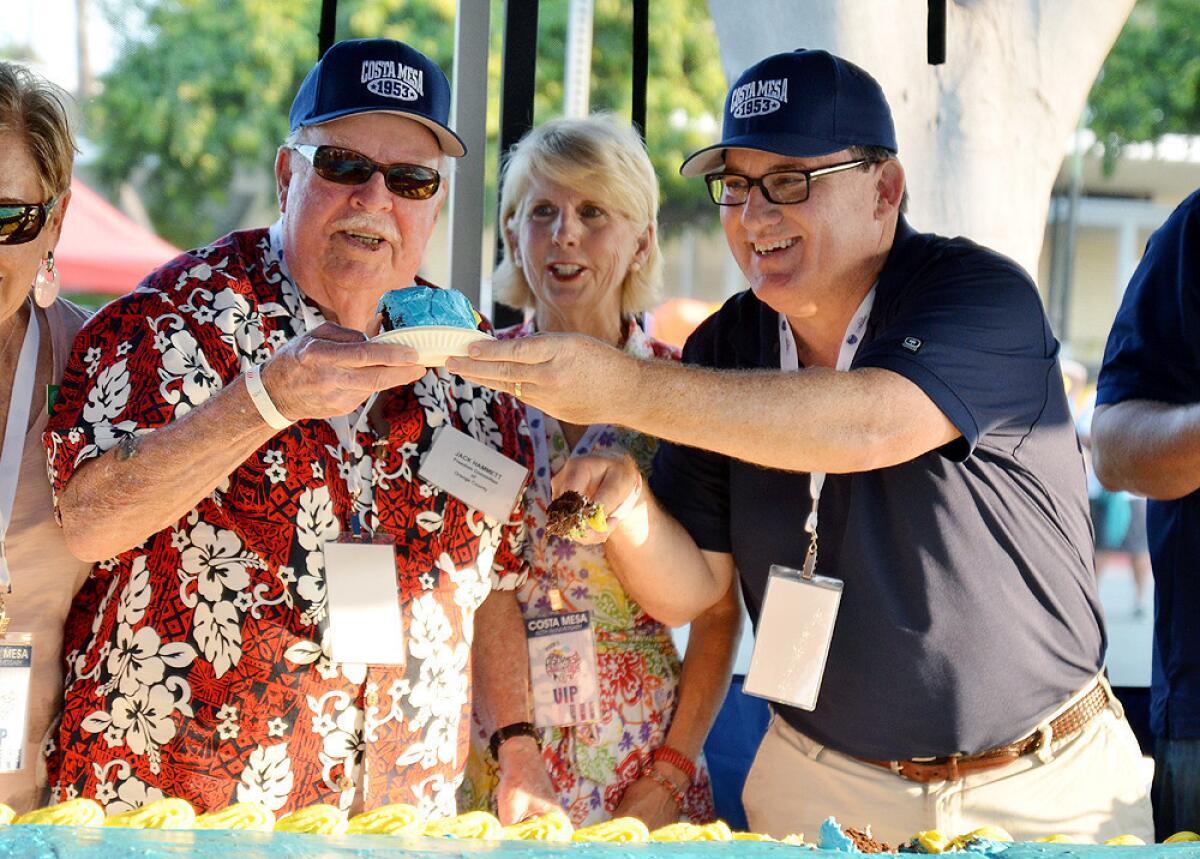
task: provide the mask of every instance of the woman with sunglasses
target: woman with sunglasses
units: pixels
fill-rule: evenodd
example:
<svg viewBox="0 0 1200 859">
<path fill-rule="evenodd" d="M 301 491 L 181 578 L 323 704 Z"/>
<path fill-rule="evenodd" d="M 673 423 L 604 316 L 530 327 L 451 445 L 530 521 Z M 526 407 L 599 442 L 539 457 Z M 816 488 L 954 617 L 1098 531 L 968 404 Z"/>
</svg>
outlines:
<svg viewBox="0 0 1200 859">
<path fill-rule="evenodd" d="M 41 436 L 47 422 L 48 394 L 60 380 L 73 337 L 87 318 L 83 311 L 58 297 L 58 276 L 53 256 L 70 197 L 70 182 L 75 149 L 60 90 L 18 65 L 0 61 L 0 235 L 0 426 L 5 427 L 0 455 L 0 611 L 9 627 L 0 645 L 22 641 L 21 633 L 32 633 L 32 665 L 23 753 L 18 762 L 9 752 L 17 750 L 6 740 L 0 740 L 0 800 L 20 812 L 42 804 L 46 784 L 36 776 L 43 738 L 61 706 L 63 624 L 72 597 L 91 567 L 70 555 L 53 514 Z"/>
<path fill-rule="evenodd" d="M 598 700 L 580 702 L 575 718 L 536 707 L 545 763 L 561 803 L 577 827 L 617 816 L 637 816 L 654 828 L 682 819 L 704 822 L 713 817 L 713 798 L 701 748 L 727 688 L 739 617 L 736 591 L 695 621 L 682 667 L 667 627 L 642 610 L 607 563 L 602 546 L 587 546 L 545 534 L 552 478 L 572 456 L 590 453 L 631 454 L 647 474 L 657 440 L 616 426 L 572 426 L 526 406 L 535 455 L 535 475 L 525 498 L 530 574 L 517 593 L 525 617 L 588 613 L 594 644 Z M 503 339 L 544 332 L 579 332 L 595 337 L 647 360 L 679 358 L 675 349 L 646 335 L 635 316 L 652 306 L 662 279 L 657 235 L 658 188 L 652 165 L 636 132 L 609 116 L 554 120 L 532 131 L 514 149 L 506 168 L 501 205 L 505 255 L 492 280 L 499 299 L 532 312 L 524 324 L 497 333 Z M 490 739 L 477 731 L 476 750 L 468 770 L 468 805 L 485 806 L 498 778 L 493 757 L 484 753 Z M 534 701 L 544 698 L 538 691 L 555 657 L 565 665 L 576 657 L 563 651 L 533 660 Z"/>
</svg>

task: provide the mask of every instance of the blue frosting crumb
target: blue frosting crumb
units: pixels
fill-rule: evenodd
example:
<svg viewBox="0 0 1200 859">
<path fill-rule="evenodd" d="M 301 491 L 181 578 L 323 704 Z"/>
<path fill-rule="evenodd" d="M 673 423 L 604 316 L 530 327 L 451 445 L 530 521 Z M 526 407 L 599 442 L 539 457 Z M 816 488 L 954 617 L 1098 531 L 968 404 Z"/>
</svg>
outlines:
<svg viewBox="0 0 1200 859">
<path fill-rule="evenodd" d="M 835 818 L 831 816 L 824 821 L 820 828 L 818 844 L 820 849 L 834 850 L 839 852 L 860 853 L 856 845 L 842 830 Z"/>
<path fill-rule="evenodd" d="M 383 330 L 420 326 L 449 326 L 477 330 L 480 318 L 465 295 L 456 290 L 424 286 L 413 286 L 407 288 L 387 291 L 380 300 L 376 311 L 383 316 Z"/>
<path fill-rule="evenodd" d="M 1001 842 L 986 838 L 976 837 L 965 843 L 961 848 L 963 852 L 969 852 L 993 855 L 1001 852 L 1009 848 L 1010 844 L 1006 842 Z"/>
</svg>

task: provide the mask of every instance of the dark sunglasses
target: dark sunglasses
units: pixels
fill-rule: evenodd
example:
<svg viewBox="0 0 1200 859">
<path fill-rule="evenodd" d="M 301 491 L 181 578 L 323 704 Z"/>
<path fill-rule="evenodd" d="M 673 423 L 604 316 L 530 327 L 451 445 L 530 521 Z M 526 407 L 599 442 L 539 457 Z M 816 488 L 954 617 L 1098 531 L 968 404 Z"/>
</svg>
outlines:
<svg viewBox="0 0 1200 859">
<path fill-rule="evenodd" d="M 0 204 L 0 244 L 22 244 L 35 240 L 47 222 L 51 211 L 60 198 L 61 194 L 42 204 Z"/>
<path fill-rule="evenodd" d="M 297 144 L 290 147 L 306 158 L 320 177 L 332 182 L 345 185 L 359 185 L 368 182 L 377 170 L 383 174 L 386 187 L 393 193 L 405 199 L 422 200 L 431 198 L 437 191 L 440 185 L 440 176 L 437 170 L 426 166 L 403 163 L 381 164 L 353 150 L 327 145 Z"/>
</svg>

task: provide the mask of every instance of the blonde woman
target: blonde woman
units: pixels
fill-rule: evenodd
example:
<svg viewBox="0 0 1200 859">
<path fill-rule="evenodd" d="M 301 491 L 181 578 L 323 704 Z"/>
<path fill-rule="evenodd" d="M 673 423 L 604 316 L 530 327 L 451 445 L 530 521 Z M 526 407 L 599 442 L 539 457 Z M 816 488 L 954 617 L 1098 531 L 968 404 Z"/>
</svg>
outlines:
<svg viewBox="0 0 1200 859">
<path fill-rule="evenodd" d="M 597 719 L 541 729 L 542 754 L 560 801 L 576 826 L 624 815 L 641 817 L 651 828 L 681 819 L 702 822 L 713 817 L 712 792 L 702 755 L 702 745 L 726 692 L 739 619 L 736 591 L 693 622 L 687 654 L 681 665 L 667 627 L 649 615 L 629 596 L 605 558 L 603 546 L 586 546 L 546 534 L 546 508 L 551 499 L 550 480 L 571 457 L 587 453 L 630 453 L 647 475 L 657 443 L 654 438 L 609 425 L 574 426 L 526 407 L 535 455 L 535 473 L 524 503 L 529 539 L 530 576 L 517 593 L 525 618 L 559 612 L 588 612 L 594 636 L 599 692 Z M 515 148 L 507 161 L 501 207 L 506 254 L 493 279 L 498 298 L 530 312 L 525 323 L 497 333 L 506 339 L 544 332 L 574 332 L 590 335 L 647 360 L 677 360 L 677 351 L 647 335 L 635 318 L 654 303 L 662 275 L 657 233 L 658 187 L 651 163 L 635 131 L 610 116 L 554 120 L 530 132 Z M 485 806 L 498 780 L 494 763 L 486 751 L 488 737 L 479 734 L 465 789 L 465 805 Z"/>
<path fill-rule="evenodd" d="M 65 94 L 19 65 L 0 61 L 0 193 L 0 426 L 5 427 L 0 455 L 0 590 L 9 627 L 5 643 L 20 641 L 18 633 L 32 633 L 31 682 L 23 749 L 18 762 L 6 742 L 0 768 L 0 801 L 22 812 L 42 803 L 46 787 L 39 756 L 44 736 L 60 709 L 62 694 L 61 650 L 64 620 L 72 598 L 91 566 L 71 556 L 54 519 L 41 436 L 47 422 L 48 392 L 60 381 L 74 335 L 86 319 L 84 311 L 58 298 L 58 277 L 53 256 L 70 198 L 70 183 L 75 148 L 64 107 Z"/>
</svg>

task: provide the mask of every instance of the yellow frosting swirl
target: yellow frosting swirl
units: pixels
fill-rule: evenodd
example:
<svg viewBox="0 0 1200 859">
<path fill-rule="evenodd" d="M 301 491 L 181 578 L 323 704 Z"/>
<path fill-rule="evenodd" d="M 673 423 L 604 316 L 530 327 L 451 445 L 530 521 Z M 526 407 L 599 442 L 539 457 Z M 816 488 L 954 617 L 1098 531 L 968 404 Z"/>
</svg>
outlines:
<svg viewBox="0 0 1200 859">
<path fill-rule="evenodd" d="M 345 833 L 348 823 L 343 812 L 330 804 L 314 804 L 295 811 L 277 820 L 274 827 L 274 831 L 304 832 L 325 835 L 335 835 Z"/>
<path fill-rule="evenodd" d="M 546 814 L 530 818 L 515 824 L 504 826 L 502 830 L 502 838 L 509 840 L 528 840 L 561 842 L 570 841 L 575 829 L 567 816 L 562 811 L 553 811 Z"/>
<path fill-rule="evenodd" d="M 649 842 L 650 834 L 646 826 L 640 819 L 631 817 L 622 817 L 608 820 L 574 831 L 573 841 L 594 842 Z"/>
<path fill-rule="evenodd" d="M 983 826 L 972 831 L 958 836 L 951 841 L 951 847 L 959 850 L 963 850 L 973 843 L 983 839 L 999 842 L 1014 842 L 1012 836 L 1003 828 L 996 826 Z"/>
<path fill-rule="evenodd" d="M 909 843 L 920 851 L 929 854 L 938 854 L 946 851 L 953 846 L 953 841 L 939 829 L 918 832 Z"/>
<path fill-rule="evenodd" d="M 1071 844 L 1075 843 L 1074 839 L 1068 836 L 1061 834 L 1055 834 L 1034 839 L 1034 842 L 1039 843 L 1050 843 Z"/>
<path fill-rule="evenodd" d="M 650 833 L 650 840 L 655 841 L 728 841 L 733 840 L 733 834 L 724 822 L 719 820 L 709 824 L 699 825 L 684 821 L 678 822 L 661 827 Z"/>
<path fill-rule="evenodd" d="M 731 835 L 732 840 L 757 841 L 775 841 L 769 834 L 762 833 L 739 831 L 733 831 Z"/>
<path fill-rule="evenodd" d="M 347 833 L 387 834 L 396 835 L 408 833 L 417 833 L 422 826 L 418 810 L 410 804 L 395 803 L 358 814 L 349 820 Z"/>
<path fill-rule="evenodd" d="M 1200 834 L 1192 831 L 1180 831 L 1166 838 L 1163 843 L 1175 843 L 1200 841 Z"/>
<path fill-rule="evenodd" d="M 423 834 L 432 837 L 449 837 L 467 839 L 497 839 L 501 837 L 502 827 L 498 819 L 489 813 L 482 811 L 470 811 L 453 817 L 430 821 L 424 824 Z"/>
<path fill-rule="evenodd" d="M 15 816 L 15 811 L 6 804 L 0 803 L 0 825 L 7 825 L 11 824 Z"/>
<path fill-rule="evenodd" d="M 53 805 L 33 810 L 17 817 L 13 820 L 14 824 L 88 826 L 101 826 L 105 816 L 103 808 L 94 800 L 86 798 L 77 798 Z"/>
<path fill-rule="evenodd" d="M 1145 844 L 1144 840 L 1135 835 L 1129 834 L 1123 834 L 1106 840 L 1103 844 L 1111 846 L 1140 846 Z"/>
<path fill-rule="evenodd" d="M 196 818 L 195 810 L 187 801 L 175 798 L 164 798 L 145 805 L 107 818 L 104 822 L 103 826 L 138 829 L 187 829 L 192 827 Z"/>
<path fill-rule="evenodd" d="M 202 814 L 196 817 L 192 828 L 206 830 L 235 830 L 268 832 L 275 827 L 275 816 L 273 812 L 258 802 L 243 802 L 230 805 L 218 811 Z"/>
</svg>

